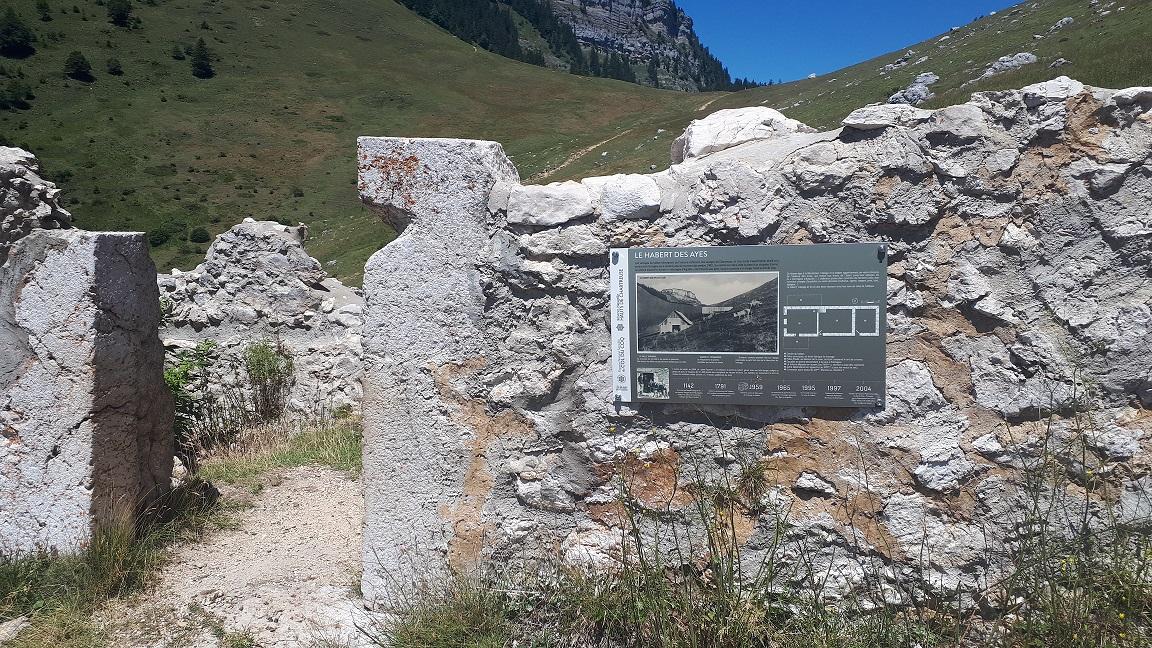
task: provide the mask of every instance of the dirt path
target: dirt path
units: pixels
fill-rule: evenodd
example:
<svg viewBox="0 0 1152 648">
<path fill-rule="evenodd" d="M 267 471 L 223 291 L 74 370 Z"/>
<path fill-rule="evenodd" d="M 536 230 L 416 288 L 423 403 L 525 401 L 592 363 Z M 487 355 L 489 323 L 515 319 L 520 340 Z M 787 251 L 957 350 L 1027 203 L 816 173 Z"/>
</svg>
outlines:
<svg viewBox="0 0 1152 648">
<path fill-rule="evenodd" d="M 702 111 L 706 109 L 718 100 L 727 96 L 727 94 L 723 94 L 713 98 L 707 101 L 698 107 L 697 111 Z"/>
<path fill-rule="evenodd" d="M 595 149 L 608 143 L 631 132 L 634 129 L 627 129 L 607 139 L 579 150 L 575 152 L 559 165 L 554 168 L 545 170 L 536 174 L 526 181 L 530 183 L 537 182 L 567 167 Z"/>
<path fill-rule="evenodd" d="M 179 547 L 154 591 L 107 612 L 106 627 L 115 648 L 214 648 L 228 645 L 222 637 L 248 634 L 262 648 L 355 645 L 353 620 L 365 616 L 356 592 L 360 566 L 362 503 L 359 482 L 329 469 L 308 467 L 287 470 L 252 500 L 252 507 L 238 513 L 239 527 L 216 532 L 200 542 Z"/>
</svg>

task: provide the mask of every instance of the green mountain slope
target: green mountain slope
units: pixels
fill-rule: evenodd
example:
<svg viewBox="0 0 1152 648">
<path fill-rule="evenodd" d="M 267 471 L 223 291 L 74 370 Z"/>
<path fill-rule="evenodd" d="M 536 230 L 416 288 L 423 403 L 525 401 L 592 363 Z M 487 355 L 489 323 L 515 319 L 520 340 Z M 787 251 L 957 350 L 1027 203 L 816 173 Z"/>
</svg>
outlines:
<svg viewBox="0 0 1152 648">
<path fill-rule="evenodd" d="M 582 78 L 512 61 L 463 43 L 389 0 L 240 0 L 161 0 L 154 6 L 135 3 L 141 26 L 130 30 L 110 25 L 104 7 L 91 0 L 49 0 L 53 21 L 38 21 L 34 0 L 19 0 L 12 5 L 40 37 L 36 54 L 24 60 L 0 60 L 13 75 L 18 67 L 36 92 L 29 110 L 0 112 L 0 134 L 7 142 L 33 150 L 61 188 L 79 226 L 90 229 L 170 230 L 171 239 L 153 250 L 160 268 L 193 265 L 201 259 L 204 245 L 184 241 L 191 230 L 202 225 L 214 235 L 245 218 L 303 220 L 313 228 L 309 249 L 338 277 L 357 279 L 365 259 L 393 235 L 358 202 L 355 183 L 355 137 L 361 134 L 484 138 L 503 142 L 526 176 L 557 166 L 574 151 L 612 136 L 617 130 L 657 116 L 667 119 L 690 113 L 700 97 L 607 80 Z M 174 45 L 190 45 L 202 37 L 217 56 L 215 79 L 193 78 L 188 61 L 171 58 Z M 72 50 L 80 50 L 92 64 L 95 81 L 87 84 L 64 77 L 64 62 Z M 104 64 L 111 56 L 122 62 L 123 76 L 108 75 Z"/>
</svg>

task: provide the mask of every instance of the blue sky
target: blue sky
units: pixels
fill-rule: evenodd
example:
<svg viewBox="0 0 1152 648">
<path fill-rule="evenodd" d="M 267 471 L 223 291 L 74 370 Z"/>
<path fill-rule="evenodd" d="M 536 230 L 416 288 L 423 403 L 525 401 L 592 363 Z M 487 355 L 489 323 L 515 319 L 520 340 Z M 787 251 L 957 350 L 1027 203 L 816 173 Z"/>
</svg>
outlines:
<svg viewBox="0 0 1152 648">
<path fill-rule="evenodd" d="M 799 79 L 811 73 L 823 74 L 923 40 L 969 22 L 978 16 L 1005 9 L 1017 3 L 1003 0 L 800 0 L 677 0 L 678 4 L 694 19 L 696 31 L 705 45 L 727 66 L 734 77 L 749 77 L 762 81 Z"/>
</svg>

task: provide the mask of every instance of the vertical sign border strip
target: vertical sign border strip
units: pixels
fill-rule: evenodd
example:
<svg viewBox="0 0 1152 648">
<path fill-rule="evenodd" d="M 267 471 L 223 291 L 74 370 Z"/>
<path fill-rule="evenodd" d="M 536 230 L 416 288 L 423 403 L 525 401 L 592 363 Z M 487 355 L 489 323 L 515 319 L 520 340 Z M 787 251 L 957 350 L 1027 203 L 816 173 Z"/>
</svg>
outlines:
<svg viewBox="0 0 1152 648">
<path fill-rule="evenodd" d="M 631 369 L 631 301 L 630 270 L 631 250 L 627 248 L 612 248 L 609 255 L 611 303 L 612 303 L 610 324 L 611 330 L 612 364 L 611 378 L 613 383 L 613 393 L 618 401 L 629 402 L 633 400 Z"/>
</svg>

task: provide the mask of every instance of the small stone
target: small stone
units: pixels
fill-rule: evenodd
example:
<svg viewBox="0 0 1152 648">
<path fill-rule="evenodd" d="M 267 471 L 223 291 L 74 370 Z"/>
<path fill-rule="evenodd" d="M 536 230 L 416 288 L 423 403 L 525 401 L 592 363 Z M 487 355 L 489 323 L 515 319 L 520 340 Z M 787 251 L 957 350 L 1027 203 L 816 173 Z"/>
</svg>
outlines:
<svg viewBox="0 0 1152 648">
<path fill-rule="evenodd" d="M 794 490 L 804 492 L 814 493 L 826 497 L 832 497 L 836 495 L 837 491 L 835 485 L 822 477 L 817 473 L 809 471 L 804 471 L 799 476 L 794 486 Z"/>
</svg>

